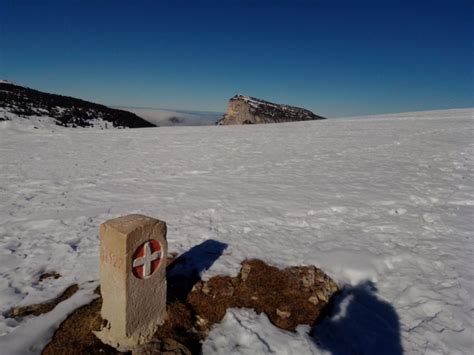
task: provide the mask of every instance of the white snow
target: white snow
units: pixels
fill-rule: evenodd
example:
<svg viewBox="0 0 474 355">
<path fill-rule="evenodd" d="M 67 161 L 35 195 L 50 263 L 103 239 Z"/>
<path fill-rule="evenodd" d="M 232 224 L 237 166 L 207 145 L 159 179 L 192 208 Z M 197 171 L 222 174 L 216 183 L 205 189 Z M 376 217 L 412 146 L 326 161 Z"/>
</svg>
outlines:
<svg viewBox="0 0 474 355">
<path fill-rule="evenodd" d="M 204 353 L 348 353 L 376 353 L 381 351 L 440 354 L 469 354 L 474 347 L 473 328 L 474 293 L 472 223 L 474 215 L 473 146 L 474 108 L 374 117 L 244 126 L 178 127 L 107 131 L 43 127 L 21 129 L 19 122 L 0 122 L 0 303 L 2 314 L 12 307 L 45 301 L 59 294 L 70 284 L 79 283 L 81 292 L 46 315 L 17 322 L 0 316 L 0 348 L 8 353 L 38 353 L 59 323 L 71 310 L 93 298 L 92 289 L 98 282 L 98 225 L 107 219 L 137 211 L 167 221 L 170 251 L 182 253 L 210 238 L 229 245 L 204 275 L 204 279 L 219 274 L 237 275 L 241 260 L 256 257 L 281 267 L 292 265 L 317 265 L 333 277 L 343 289 L 328 319 L 313 329 L 302 325 L 295 334 L 273 327 L 265 315 L 257 315 L 251 310 L 229 310 L 221 324 L 215 326 L 203 346 Z M 60 279 L 37 282 L 44 271 L 56 271 L 63 275 Z"/>
<path fill-rule="evenodd" d="M 238 99 L 242 100 L 250 105 L 253 109 L 257 109 L 263 107 L 261 106 L 276 108 L 285 111 L 308 111 L 308 110 L 301 108 L 293 106 L 282 104 L 278 104 L 270 102 L 256 98 L 240 94 L 238 94 L 231 98 L 231 100 Z M 275 114 L 270 114 L 273 115 Z"/>
<path fill-rule="evenodd" d="M 70 298 L 61 303 L 50 312 L 39 317 L 31 317 L 25 320 L 15 331 L 1 337 L 2 350 L 2 354 L 15 355 L 22 355 L 26 353 L 40 353 L 43 348 L 48 344 L 59 324 L 66 319 L 68 314 L 80 307 L 87 304 L 93 299 L 99 296 L 93 292 L 97 286 L 97 282 L 87 284 Z M 21 341 L 21 346 L 18 345 Z"/>
<path fill-rule="evenodd" d="M 47 111 L 45 109 L 43 115 L 21 116 L 9 111 L 4 108 L 0 108 L 0 117 L 7 121 L 1 121 L 3 130 L 7 129 L 19 131 L 30 131 L 34 129 L 46 129 L 50 131 L 60 131 L 63 129 L 69 130 L 73 127 L 64 127 L 56 124 L 57 120 L 53 117 L 49 116 Z M 101 130 L 114 128 L 114 123 L 104 120 L 99 113 L 96 118 L 90 119 L 87 122 L 92 126 L 84 127 L 79 126 L 72 129 L 83 130 L 99 129 Z M 56 108 L 60 111 L 66 110 L 57 106 Z M 125 129 L 127 127 L 120 127 L 121 129 Z M 40 111 L 43 109 L 38 109 L 36 110 Z"/>
<path fill-rule="evenodd" d="M 256 108 L 257 108 L 263 105 L 276 108 L 277 107 L 281 108 L 285 108 L 288 106 L 286 105 L 280 105 L 262 100 L 248 96 L 240 94 L 236 94 L 232 99 L 240 99 L 248 103 L 251 107 Z"/>
<path fill-rule="evenodd" d="M 226 315 L 219 326 L 213 328 L 203 346 L 203 354 L 260 354 L 271 353 L 292 355 L 293 354 L 309 354 L 316 351 L 308 334 L 309 326 L 298 326 L 296 333 L 294 333 L 279 329 L 272 325 L 267 316 L 264 314 L 257 315 L 253 310 L 245 309 L 231 309 L 227 311 Z"/>
<path fill-rule="evenodd" d="M 30 130 L 35 128 L 52 128 L 59 127 L 55 124 L 56 120 L 52 117 L 44 115 L 37 115 L 25 117 L 20 116 L 9 111 L 4 108 L 0 108 L 0 117 L 8 121 L 2 121 L 2 129 L 6 129 L 7 126 L 9 129 L 22 130 Z"/>
</svg>

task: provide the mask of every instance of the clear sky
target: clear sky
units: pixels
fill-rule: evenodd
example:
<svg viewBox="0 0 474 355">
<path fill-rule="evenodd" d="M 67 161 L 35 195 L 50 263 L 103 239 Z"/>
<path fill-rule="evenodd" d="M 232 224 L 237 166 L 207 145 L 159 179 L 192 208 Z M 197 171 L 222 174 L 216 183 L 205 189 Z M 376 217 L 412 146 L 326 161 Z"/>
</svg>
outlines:
<svg viewBox="0 0 474 355">
<path fill-rule="evenodd" d="M 110 105 L 225 111 L 228 98 L 237 93 L 304 107 L 329 117 L 445 108 L 474 107 L 474 4 L 473 0 L 341 1 L 336 0 L 294 1 L 236 1 L 183 1 L 179 0 L 159 1 L 78 1 L 0 0 L 0 78 L 45 91 L 74 96 Z"/>
</svg>

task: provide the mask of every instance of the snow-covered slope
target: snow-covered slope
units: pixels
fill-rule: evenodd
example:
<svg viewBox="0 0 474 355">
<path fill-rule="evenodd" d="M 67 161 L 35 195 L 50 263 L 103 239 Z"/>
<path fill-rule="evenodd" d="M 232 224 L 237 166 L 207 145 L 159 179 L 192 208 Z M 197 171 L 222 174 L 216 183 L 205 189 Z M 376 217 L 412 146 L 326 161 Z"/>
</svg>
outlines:
<svg viewBox="0 0 474 355">
<path fill-rule="evenodd" d="M 22 130 L 0 121 L 0 305 L 2 313 L 13 306 L 31 304 L 51 298 L 73 283 L 80 283 L 81 291 L 46 315 L 17 322 L 0 316 L 0 349 L 6 354 L 37 352 L 69 311 L 92 298 L 92 290 L 98 283 L 98 225 L 106 219 L 138 211 L 167 221 L 170 251 L 183 252 L 209 239 L 229 244 L 224 253 L 205 274 L 204 278 L 223 273 L 236 275 L 242 259 L 256 257 L 279 266 L 313 264 L 323 269 L 344 288 L 327 320 L 313 329 L 302 325 L 295 334 L 276 329 L 264 315 L 257 315 L 249 310 L 230 310 L 221 324 L 213 329 L 204 345 L 204 353 L 380 353 L 469 353 L 473 350 L 473 227 L 474 207 L 473 146 L 474 110 L 466 109 L 401 115 L 384 118 L 359 118 L 258 126 L 188 127 L 107 131 L 27 129 Z M 39 283 L 40 273 L 53 270 L 63 274 L 62 278 Z"/>
<path fill-rule="evenodd" d="M 26 87 L 18 85 L 5 81 L 0 81 L 0 121 L 11 121 L 15 122 L 19 121 L 21 125 L 39 126 L 50 126 L 55 125 L 75 128 L 80 127 L 97 128 L 101 129 L 108 128 L 127 128 L 154 127 L 155 125 L 145 120 L 133 113 L 122 110 L 114 109 L 98 104 L 75 98 L 43 92 Z"/>
</svg>

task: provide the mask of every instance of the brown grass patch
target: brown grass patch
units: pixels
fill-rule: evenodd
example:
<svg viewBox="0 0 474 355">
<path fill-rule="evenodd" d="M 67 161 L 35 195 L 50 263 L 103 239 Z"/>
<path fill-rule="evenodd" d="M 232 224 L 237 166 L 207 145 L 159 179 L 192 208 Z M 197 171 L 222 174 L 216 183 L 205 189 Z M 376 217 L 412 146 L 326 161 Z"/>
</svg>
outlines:
<svg viewBox="0 0 474 355">
<path fill-rule="evenodd" d="M 8 311 L 7 311 L 5 316 L 8 318 L 19 318 L 24 317 L 30 315 L 37 316 L 46 313 L 50 312 L 58 304 L 68 299 L 78 291 L 78 286 L 79 285 L 75 284 L 68 287 L 61 295 L 54 299 L 44 303 L 31 305 L 20 307 L 14 307 Z"/>
<path fill-rule="evenodd" d="M 212 325 L 221 321 L 228 308 L 252 308 L 258 313 L 265 313 L 273 324 L 282 329 L 294 331 L 298 324 L 314 324 L 331 297 L 338 289 L 336 284 L 320 270 L 312 266 L 308 267 L 291 267 L 283 270 L 270 266 L 259 260 L 249 260 L 242 263 L 242 269 L 236 278 L 217 276 L 206 282 L 197 283 L 188 297 L 188 302 L 196 315 L 197 329 L 208 330 Z"/>
<path fill-rule="evenodd" d="M 57 279 L 61 277 L 62 276 L 58 273 L 54 271 L 50 272 L 47 272 L 40 275 L 39 280 L 41 282 L 45 280 L 50 278 Z"/>
<path fill-rule="evenodd" d="M 92 332 L 100 329 L 102 321 L 100 315 L 100 311 L 102 304 L 102 298 L 99 297 L 89 304 L 81 307 L 74 311 L 60 326 L 55 333 L 50 343 L 45 348 L 41 354 L 48 355 L 79 354 L 77 355 L 95 354 L 99 353 L 104 355 L 111 354 L 120 354 L 117 350 L 101 342 Z"/>
<path fill-rule="evenodd" d="M 189 281 L 182 278 L 169 278 L 167 316 L 164 325 L 160 326 L 150 344 L 138 347 L 133 353 L 139 354 L 166 353 L 172 350 L 176 353 L 186 354 L 190 352 L 196 354 L 201 353 L 201 341 L 205 339 L 211 326 L 221 321 L 229 307 L 253 308 L 257 313 L 265 312 L 275 326 L 288 330 L 294 330 L 298 324 L 314 324 L 321 315 L 329 300 L 338 290 L 337 285 L 320 270 L 312 266 L 302 267 L 292 267 L 281 270 L 258 260 L 243 261 L 241 271 L 237 277 L 217 276 L 206 282 L 194 280 L 196 275 L 190 275 Z M 102 301 L 99 297 L 91 303 L 76 310 L 60 325 L 53 338 L 43 351 L 45 355 L 68 354 L 119 354 L 117 350 L 100 342 L 91 331 L 99 329 L 102 323 L 100 312 Z M 170 264 L 169 269 L 175 265 L 176 261 Z"/>
</svg>

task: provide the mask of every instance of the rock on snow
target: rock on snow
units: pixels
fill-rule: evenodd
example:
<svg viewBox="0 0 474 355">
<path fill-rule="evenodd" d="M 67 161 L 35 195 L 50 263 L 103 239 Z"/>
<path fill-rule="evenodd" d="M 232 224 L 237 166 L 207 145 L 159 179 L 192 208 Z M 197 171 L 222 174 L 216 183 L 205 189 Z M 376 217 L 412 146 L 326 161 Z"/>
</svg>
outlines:
<svg viewBox="0 0 474 355">
<path fill-rule="evenodd" d="M 393 353 L 469 353 L 474 348 L 472 302 L 474 296 L 472 222 L 474 216 L 473 145 L 473 109 L 463 109 L 360 118 L 252 126 L 164 128 L 108 131 L 70 130 L 47 126 L 34 129 L 0 121 L 0 305 L 2 314 L 10 308 L 45 301 L 56 296 L 73 283 L 80 284 L 80 292 L 47 314 L 17 321 L 0 316 L 0 349 L 7 354 L 38 352 L 67 313 L 95 297 L 92 291 L 98 284 L 98 225 L 107 219 L 135 212 L 157 217 L 167 222 L 170 251 L 181 253 L 210 238 L 228 244 L 226 251 L 203 275 L 205 279 L 218 274 L 237 275 L 242 259 L 259 258 L 280 267 L 292 265 L 315 265 L 329 274 L 344 289 L 326 320 L 313 329 L 301 325 L 295 334 L 275 328 L 263 314 L 257 315 L 249 310 L 229 310 L 221 323 L 213 328 L 203 347 L 205 353 L 278 353 L 375 352 L 387 349 Z M 64 277 L 38 282 L 39 275 L 52 271 L 58 271 Z"/>
</svg>

